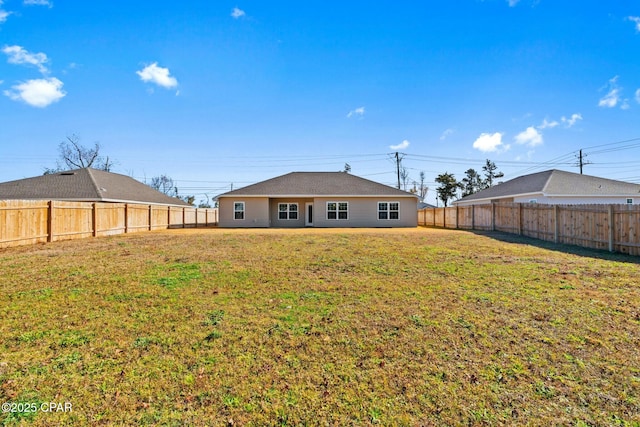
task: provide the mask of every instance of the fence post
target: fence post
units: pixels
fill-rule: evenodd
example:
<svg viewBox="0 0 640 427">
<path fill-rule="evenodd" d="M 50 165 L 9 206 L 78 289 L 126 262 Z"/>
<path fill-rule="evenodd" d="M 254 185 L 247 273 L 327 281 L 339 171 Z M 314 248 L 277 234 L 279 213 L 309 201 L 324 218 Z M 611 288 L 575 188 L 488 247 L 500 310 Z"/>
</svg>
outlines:
<svg viewBox="0 0 640 427">
<path fill-rule="evenodd" d="M 471 205 L 471 229 L 474 230 L 475 230 L 475 205 Z"/>
<path fill-rule="evenodd" d="M 53 219 L 54 213 L 54 202 L 55 201 L 51 200 L 48 202 L 47 217 L 47 242 L 51 242 L 53 241 L 54 233 L 54 228 L 53 230 L 54 223 Z"/>
<path fill-rule="evenodd" d="M 553 207 L 554 219 L 554 243 L 558 244 L 559 242 L 559 236 L 560 232 L 559 227 L 560 227 L 559 222 L 559 210 L 558 205 L 554 205 Z"/>
<path fill-rule="evenodd" d="M 522 203 L 518 203 L 518 234 L 521 235 L 523 234 L 523 214 Z"/>
<path fill-rule="evenodd" d="M 93 237 L 97 237 L 97 230 L 98 226 L 97 221 L 97 206 L 96 202 L 92 203 L 92 235 Z"/>
<path fill-rule="evenodd" d="M 182 209 L 182 228 L 185 228 L 186 226 L 186 209 L 184 206 Z"/>
<path fill-rule="evenodd" d="M 614 252 L 614 246 L 615 232 L 614 228 L 615 224 L 614 215 L 614 206 L 610 204 L 608 207 L 608 213 L 609 219 L 608 217 L 609 229 L 609 238 L 608 240 L 609 252 Z"/>
<path fill-rule="evenodd" d="M 125 203 L 124 208 L 124 233 L 127 234 L 128 232 L 128 220 L 129 214 L 128 209 L 128 205 L 129 204 Z"/>
<path fill-rule="evenodd" d="M 459 207 L 460 206 L 456 205 L 456 213 L 455 228 L 458 229 L 459 229 Z"/>
<path fill-rule="evenodd" d="M 496 203 L 494 202 L 492 202 L 492 212 L 491 217 L 492 231 L 496 232 Z"/>
</svg>

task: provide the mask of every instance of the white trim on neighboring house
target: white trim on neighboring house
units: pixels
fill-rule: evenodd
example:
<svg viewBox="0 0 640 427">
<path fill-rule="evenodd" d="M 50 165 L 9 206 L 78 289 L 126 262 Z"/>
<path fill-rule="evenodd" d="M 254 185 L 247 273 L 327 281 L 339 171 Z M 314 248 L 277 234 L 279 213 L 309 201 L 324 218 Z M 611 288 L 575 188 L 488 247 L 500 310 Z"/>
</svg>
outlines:
<svg viewBox="0 0 640 427">
<path fill-rule="evenodd" d="M 499 201 L 506 199 L 527 198 L 536 200 L 540 197 L 546 197 L 545 193 L 536 192 L 527 193 L 515 194 L 507 196 L 497 197 L 492 197 L 480 198 L 466 201 L 464 200 L 457 200 L 451 203 L 454 205 L 464 206 L 466 205 L 489 204 L 496 200 Z"/>
</svg>

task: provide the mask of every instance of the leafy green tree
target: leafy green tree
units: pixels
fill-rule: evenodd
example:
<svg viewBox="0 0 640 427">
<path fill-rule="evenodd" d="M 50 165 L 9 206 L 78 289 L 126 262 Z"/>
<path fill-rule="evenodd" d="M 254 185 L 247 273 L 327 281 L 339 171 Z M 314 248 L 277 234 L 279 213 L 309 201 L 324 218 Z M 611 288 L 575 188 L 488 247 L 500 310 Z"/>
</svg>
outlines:
<svg viewBox="0 0 640 427">
<path fill-rule="evenodd" d="M 504 176 L 504 173 L 500 172 L 496 172 L 497 168 L 494 162 L 487 159 L 485 165 L 481 168 L 483 169 L 485 178 L 484 183 L 484 188 L 488 188 L 493 186 L 495 178 L 500 178 Z"/>
<path fill-rule="evenodd" d="M 465 172 L 465 177 L 461 180 L 460 185 L 461 190 L 462 188 L 462 197 L 464 197 L 475 193 L 483 189 L 483 182 L 482 178 L 478 172 L 475 169 L 471 168 Z"/>
<path fill-rule="evenodd" d="M 456 198 L 458 189 L 460 189 L 460 184 L 455 178 L 454 174 L 446 172 L 439 175 L 434 179 L 440 186 L 436 190 L 440 200 L 442 200 L 445 207 L 447 207 L 449 200 Z"/>
</svg>

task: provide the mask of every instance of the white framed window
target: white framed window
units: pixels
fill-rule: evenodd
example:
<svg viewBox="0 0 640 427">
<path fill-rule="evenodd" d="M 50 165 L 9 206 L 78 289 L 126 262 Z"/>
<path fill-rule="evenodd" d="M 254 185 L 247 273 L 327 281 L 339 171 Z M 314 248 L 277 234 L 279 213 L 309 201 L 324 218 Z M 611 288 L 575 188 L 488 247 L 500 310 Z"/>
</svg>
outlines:
<svg viewBox="0 0 640 427">
<path fill-rule="evenodd" d="M 278 219 L 283 220 L 298 220 L 298 203 L 278 203 Z"/>
<path fill-rule="evenodd" d="M 245 202 L 234 202 L 234 220 L 244 220 L 245 216 Z"/>
<path fill-rule="evenodd" d="M 378 220 L 399 220 L 399 202 L 378 202 Z"/>
<path fill-rule="evenodd" d="M 626 200 L 626 204 L 630 205 L 634 203 L 633 199 L 631 198 L 627 198 Z"/>
<path fill-rule="evenodd" d="M 348 202 L 335 201 L 337 202 L 327 202 L 327 220 L 348 220 Z"/>
</svg>

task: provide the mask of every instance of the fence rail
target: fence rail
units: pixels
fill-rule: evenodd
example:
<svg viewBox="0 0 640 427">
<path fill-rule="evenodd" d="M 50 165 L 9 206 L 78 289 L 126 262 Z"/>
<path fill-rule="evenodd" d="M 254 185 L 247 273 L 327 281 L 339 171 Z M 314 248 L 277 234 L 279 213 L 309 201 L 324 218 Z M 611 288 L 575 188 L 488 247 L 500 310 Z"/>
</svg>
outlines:
<svg viewBox="0 0 640 427">
<path fill-rule="evenodd" d="M 0 200 L 0 247 L 4 247 L 72 239 L 113 235 L 171 228 L 209 227 L 218 223 L 218 209 L 141 204 L 88 202 L 75 202 L 36 200 Z"/>
<path fill-rule="evenodd" d="M 606 250 L 640 256 L 640 205 L 606 205 L 602 204 L 580 205 L 559 205 L 508 203 L 489 204 L 438 208 L 425 208 L 418 212 L 418 225 L 460 229 L 507 232 L 552 242 Z"/>
</svg>

